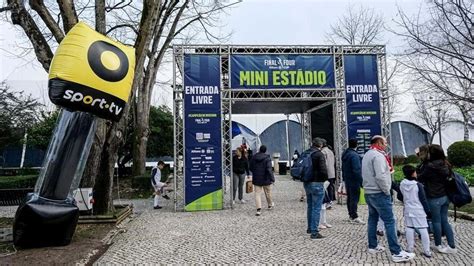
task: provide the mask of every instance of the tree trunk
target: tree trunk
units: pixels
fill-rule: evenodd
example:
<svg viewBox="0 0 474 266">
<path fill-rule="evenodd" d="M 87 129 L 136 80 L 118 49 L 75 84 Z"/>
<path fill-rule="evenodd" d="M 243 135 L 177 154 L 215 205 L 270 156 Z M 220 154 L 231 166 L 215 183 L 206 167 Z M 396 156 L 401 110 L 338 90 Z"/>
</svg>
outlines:
<svg viewBox="0 0 474 266">
<path fill-rule="evenodd" d="M 106 135 L 106 140 L 103 146 L 101 160 L 100 158 L 99 169 L 94 188 L 94 194 L 96 199 L 94 209 L 96 214 L 105 214 L 114 211 L 112 189 L 113 185 L 114 167 L 118 157 L 118 149 L 123 140 L 122 130 L 125 123 L 121 122 L 113 123 L 109 128 Z M 121 119 L 126 121 L 126 116 Z"/>
<path fill-rule="evenodd" d="M 146 153 L 149 131 L 148 126 L 141 126 L 137 125 L 135 130 L 135 134 L 133 148 L 133 172 L 132 172 L 134 176 L 144 175 L 146 170 L 145 166 L 146 162 Z"/>
<path fill-rule="evenodd" d="M 102 152 L 102 150 L 106 137 L 107 130 L 106 121 L 102 119 L 98 118 L 99 120 L 97 124 L 97 128 L 94 139 L 91 149 L 82 178 L 81 183 L 81 187 L 94 187 L 96 178 L 98 176 L 99 168 L 99 164 Z M 96 200 L 102 201 L 100 193 L 95 195 Z"/>
<path fill-rule="evenodd" d="M 106 23 L 105 4 L 105 0 L 95 0 L 95 23 L 96 23 L 95 27 L 96 31 L 105 35 L 106 31 Z"/>
<path fill-rule="evenodd" d="M 144 81 L 140 89 L 140 96 L 136 103 L 135 125 L 134 132 L 133 155 L 133 175 L 136 176 L 145 174 L 146 155 L 147 145 L 149 134 L 149 113 L 150 109 L 149 100 L 149 96 L 146 88 L 147 86 L 147 80 L 151 77 L 145 77 Z"/>
<path fill-rule="evenodd" d="M 432 133 L 430 137 L 429 144 L 433 144 L 433 142 L 436 132 L 432 132 Z"/>
<path fill-rule="evenodd" d="M 467 107 L 462 104 L 458 104 L 459 111 L 460 111 L 463 118 L 463 139 L 464 141 L 468 141 L 469 139 L 469 123 L 470 117 L 468 109 L 470 107 Z"/>
</svg>

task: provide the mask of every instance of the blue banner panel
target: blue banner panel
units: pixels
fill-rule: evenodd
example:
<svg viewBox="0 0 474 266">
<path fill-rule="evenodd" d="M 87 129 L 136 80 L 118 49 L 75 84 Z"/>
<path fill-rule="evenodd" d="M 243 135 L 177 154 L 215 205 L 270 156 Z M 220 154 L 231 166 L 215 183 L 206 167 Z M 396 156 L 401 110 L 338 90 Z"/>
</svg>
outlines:
<svg viewBox="0 0 474 266">
<path fill-rule="evenodd" d="M 220 58 L 216 55 L 193 55 L 185 54 L 184 59 L 184 116 L 185 138 L 185 210 L 203 210 L 222 209 L 222 204 L 221 189 L 222 189 L 221 126 L 220 81 Z"/>
<path fill-rule="evenodd" d="M 344 55 L 345 84 L 348 134 L 349 139 L 357 139 L 359 144 L 358 153 L 362 154 L 370 148 L 370 140 L 372 136 L 381 134 L 380 98 L 379 94 L 379 90 L 376 55 Z"/>
<path fill-rule="evenodd" d="M 307 55 L 279 54 L 277 55 L 231 55 L 231 88 L 235 89 L 240 88 L 257 88 L 261 89 L 270 88 L 335 88 L 334 64 L 332 55 Z"/>
</svg>

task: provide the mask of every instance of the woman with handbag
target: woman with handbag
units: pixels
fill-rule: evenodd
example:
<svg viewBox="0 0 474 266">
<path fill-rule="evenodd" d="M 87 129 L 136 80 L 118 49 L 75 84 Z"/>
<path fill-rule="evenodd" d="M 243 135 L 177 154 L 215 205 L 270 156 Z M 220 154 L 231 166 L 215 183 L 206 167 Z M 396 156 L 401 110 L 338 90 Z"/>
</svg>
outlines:
<svg viewBox="0 0 474 266">
<path fill-rule="evenodd" d="M 457 251 L 454 240 L 454 233 L 451 226 L 448 221 L 448 212 L 449 202 L 447 194 L 447 183 L 448 178 L 452 173 L 451 165 L 447 160 L 443 150 L 441 146 L 432 144 L 428 148 L 428 152 L 425 159 L 422 163 L 423 166 L 418 168 L 418 180 L 424 185 L 429 208 L 431 212 L 436 249 L 441 253 L 456 253 Z M 443 232 L 446 236 L 448 245 L 443 247 L 442 243 L 442 236 Z"/>
<path fill-rule="evenodd" d="M 249 167 L 247 158 L 243 151 L 241 147 L 236 148 L 236 153 L 233 158 L 233 163 L 232 167 L 233 173 L 233 202 L 235 205 L 235 200 L 237 189 L 238 191 L 238 198 L 241 204 L 247 202 L 243 198 L 243 188 L 245 180 L 249 175 Z"/>
</svg>

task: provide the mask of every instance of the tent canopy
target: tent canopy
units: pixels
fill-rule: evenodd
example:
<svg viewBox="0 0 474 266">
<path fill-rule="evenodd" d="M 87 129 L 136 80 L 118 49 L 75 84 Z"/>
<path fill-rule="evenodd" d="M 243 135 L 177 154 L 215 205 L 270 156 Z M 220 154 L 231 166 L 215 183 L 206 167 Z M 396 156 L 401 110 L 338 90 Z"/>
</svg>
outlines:
<svg viewBox="0 0 474 266">
<path fill-rule="evenodd" d="M 232 113 L 235 114 L 294 114 L 303 113 L 317 106 L 326 102 L 327 101 L 235 101 L 232 105 Z"/>
</svg>

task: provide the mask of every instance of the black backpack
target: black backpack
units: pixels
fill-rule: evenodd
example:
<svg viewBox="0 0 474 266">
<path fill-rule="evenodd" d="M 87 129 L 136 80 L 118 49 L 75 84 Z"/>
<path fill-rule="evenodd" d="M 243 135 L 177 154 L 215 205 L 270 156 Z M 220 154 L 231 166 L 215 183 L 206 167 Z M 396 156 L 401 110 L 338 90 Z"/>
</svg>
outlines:
<svg viewBox="0 0 474 266">
<path fill-rule="evenodd" d="M 304 182 L 308 182 L 312 181 L 313 177 L 312 156 L 312 154 L 317 151 L 313 149 L 309 149 L 309 150 L 304 151 L 301 155 L 293 165 L 290 170 L 290 174 L 293 178 L 294 180 L 298 180 Z"/>
<path fill-rule="evenodd" d="M 463 176 L 456 172 L 452 172 L 452 174 L 448 177 L 447 194 L 450 201 L 456 207 L 461 207 L 472 202 L 472 197 L 470 193 L 469 187 Z"/>
</svg>

